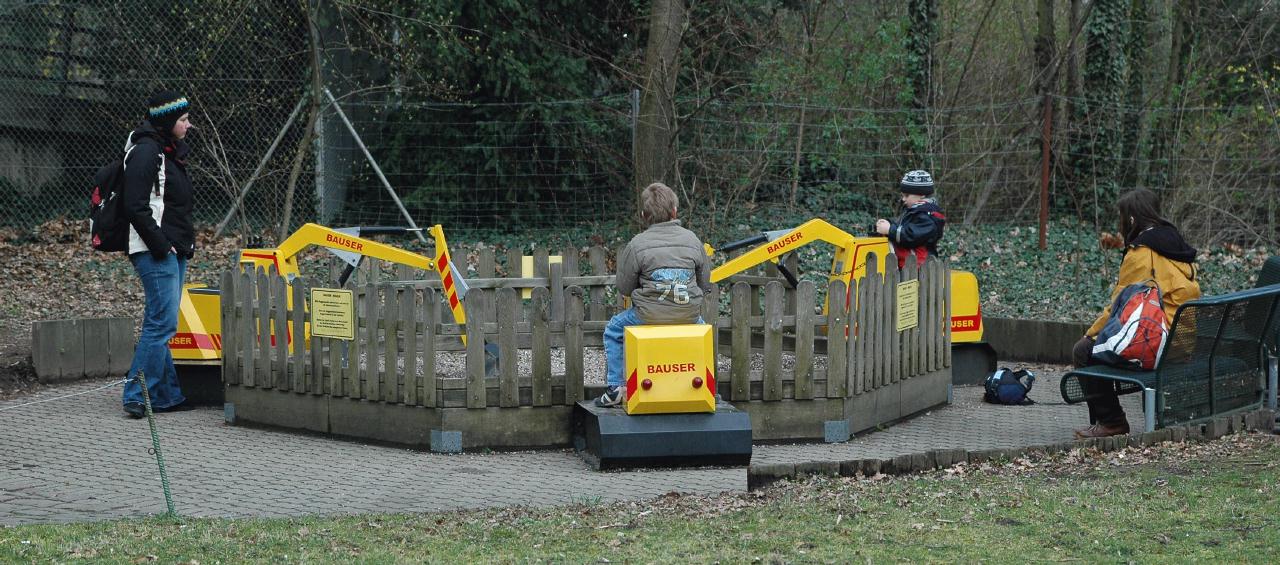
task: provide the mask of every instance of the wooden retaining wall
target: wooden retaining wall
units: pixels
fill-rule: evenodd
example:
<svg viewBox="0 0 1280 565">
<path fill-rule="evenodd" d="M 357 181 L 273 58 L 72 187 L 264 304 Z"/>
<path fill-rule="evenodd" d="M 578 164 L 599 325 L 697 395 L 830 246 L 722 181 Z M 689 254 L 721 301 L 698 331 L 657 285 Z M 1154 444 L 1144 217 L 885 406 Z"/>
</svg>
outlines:
<svg viewBox="0 0 1280 565">
<path fill-rule="evenodd" d="M 236 420 L 416 445 L 427 445 L 431 429 L 463 431 L 463 447 L 506 447 L 560 445 L 570 443 L 568 419 L 572 404 L 588 397 L 584 351 L 601 347 L 603 326 L 618 309 L 605 249 L 594 247 L 580 256 L 578 249 L 565 249 L 563 264 L 548 264 L 545 251 L 536 254 L 533 278 L 498 278 L 499 268 L 492 251 L 480 251 L 464 302 L 469 324 L 459 327 L 443 302 L 435 275 L 396 269 L 362 267 L 352 283 L 356 297 L 356 340 L 317 338 L 290 344 L 272 337 L 309 321 L 306 304 L 311 286 L 332 287 L 300 277 L 290 288 L 272 271 L 225 273 L 222 280 L 223 376 Z M 950 381 L 946 266 L 933 260 L 920 273 L 913 266 L 903 272 L 871 273 L 855 290 L 851 315 L 842 300 L 834 300 L 829 314 L 820 314 L 819 288 L 807 281 L 792 290 L 766 271 L 742 275 L 721 286 L 731 294 L 722 308 L 718 289 L 704 299 L 703 318 L 720 329 L 718 389 L 721 395 L 751 414 L 757 440 L 829 438 L 831 423 L 845 422 L 845 436 L 945 402 Z M 893 328 L 897 282 L 920 279 L 920 326 L 900 333 Z M 484 343 L 498 345 L 498 376 L 486 377 Z M 821 294 L 840 297 L 847 293 L 842 283 L 834 282 Z M 518 272 L 519 254 L 508 255 L 504 271 Z M 563 357 L 562 369 L 553 371 L 552 352 Z M 530 360 L 522 372 L 515 361 L 523 355 Z M 531 288 L 530 299 L 521 299 L 520 288 Z"/>
</svg>

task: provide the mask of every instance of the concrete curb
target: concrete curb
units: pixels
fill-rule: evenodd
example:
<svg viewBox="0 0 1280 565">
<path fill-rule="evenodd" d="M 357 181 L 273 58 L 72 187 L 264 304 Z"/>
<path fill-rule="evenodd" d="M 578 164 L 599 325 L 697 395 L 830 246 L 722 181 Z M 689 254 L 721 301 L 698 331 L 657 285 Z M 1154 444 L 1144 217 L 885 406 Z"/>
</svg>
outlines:
<svg viewBox="0 0 1280 565">
<path fill-rule="evenodd" d="M 1104 452 L 1116 451 L 1128 447 L 1149 446 L 1167 442 L 1206 441 L 1232 434 L 1256 431 L 1273 432 L 1276 414 L 1267 408 L 1250 412 L 1218 417 L 1203 423 L 1159 429 L 1152 432 L 1015 448 L 978 450 L 947 449 L 899 455 L 889 459 L 858 459 L 838 461 L 813 461 L 794 463 L 752 464 L 748 468 L 748 490 L 753 491 L 785 479 L 798 479 L 808 475 L 845 476 L 903 475 L 950 467 L 962 463 L 999 462 L 1030 454 L 1049 454 L 1091 448 Z"/>
<path fill-rule="evenodd" d="M 1089 324 L 1085 323 L 990 317 L 984 317 L 983 324 L 984 340 L 994 348 L 1001 363 L 1020 361 L 1066 364 L 1071 363 L 1071 349 L 1088 328 Z"/>
</svg>

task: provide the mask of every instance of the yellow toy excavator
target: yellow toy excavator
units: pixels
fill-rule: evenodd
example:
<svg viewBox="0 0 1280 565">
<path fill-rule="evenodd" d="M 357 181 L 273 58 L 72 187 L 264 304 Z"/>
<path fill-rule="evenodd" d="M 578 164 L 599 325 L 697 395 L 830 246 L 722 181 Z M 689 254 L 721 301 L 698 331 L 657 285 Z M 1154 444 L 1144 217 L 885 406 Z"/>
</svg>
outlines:
<svg viewBox="0 0 1280 565">
<path fill-rule="evenodd" d="M 465 279 L 452 262 L 442 226 L 436 225 L 426 229 L 436 244 L 433 258 L 365 238 L 369 235 L 390 235 L 410 233 L 413 229 L 400 227 L 356 227 L 335 229 L 311 223 L 302 226 L 277 247 L 243 249 L 239 257 L 240 268 L 255 270 L 261 267 L 275 267 L 276 272 L 290 283 L 300 276 L 298 257 L 302 251 L 313 246 L 326 248 L 347 264 L 335 285 L 344 286 L 356 267 L 366 257 L 439 272 L 444 293 L 456 322 L 461 325 L 467 323 L 462 300 L 467 291 Z M 201 404 L 216 404 L 221 402 L 220 368 L 222 361 L 222 345 L 219 290 L 196 284 L 185 285 L 181 299 L 178 329 L 169 345 L 184 393 L 195 402 Z M 288 339 L 292 349 L 294 329 L 290 326 Z M 286 294 L 291 309 L 292 292 Z M 308 328 L 304 328 L 304 339 L 309 338 Z"/>
<path fill-rule="evenodd" d="M 884 272 L 886 258 L 893 256 L 888 239 L 881 236 L 856 237 L 821 219 L 813 219 L 793 229 L 770 231 L 727 244 L 720 249 L 708 248 L 709 254 L 714 251 L 728 252 L 750 246 L 757 246 L 713 269 L 710 279 L 714 283 L 767 261 L 774 263 L 793 289 L 799 281 L 779 258 L 805 245 L 816 242 L 825 242 L 836 247 L 828 281 L 842 280 L 851 294 L 855 285 L 851 284 L 864 277 L 869 253 L 876 253 L 880 273 Z M 993 347 L 982 341 L 983 331 L 977 280 L 971 272 L 951 270 L 951 315 L 953 383 L 958 384 L 980 384 L 996 367 L 996 357 Z"/>
</svg>

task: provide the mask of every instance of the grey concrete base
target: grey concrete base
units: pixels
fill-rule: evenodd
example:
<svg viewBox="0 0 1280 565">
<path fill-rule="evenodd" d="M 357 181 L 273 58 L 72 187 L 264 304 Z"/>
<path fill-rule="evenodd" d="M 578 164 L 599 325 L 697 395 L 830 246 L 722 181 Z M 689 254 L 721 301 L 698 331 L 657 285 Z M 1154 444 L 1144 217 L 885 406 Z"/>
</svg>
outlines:
<svg viewBox="0 0 1280 565">
<path fill-rule="evenodd" d="M 329 434 L 360 438 L 424 448 L 430 446 L 430 431 L 441 427 L 439 412 L 420 407 L 332 397 L 329 401 Z"/>
<path fill-rule="evenodd" d="M 773 402 L 735 402 L 734 406 L 750 415 L 753 438 L 757 441 L 810 440 L 819 441 L 825 437 L 824 422 L 844 418 L 844 402 L 840 400 L 822 399 L 812 400 L 785 400 Z"/>
<path fill-rule="evenodd" d="M 230 411 L 234 416 L 236 424 L 253 424 L 325 433 L 329 433 L 329 400 L 327 396 L 306 395 L 283 391 L 232 386 L 226 390 L 226 404 L 232 405 Z"/>
<path fill-rule="evenodd" d="M 824 441 L 828 443 L 837 443 L 846 441 L 850 438 L 849 423 L 847 420 L 836 420 L 824 422 Z"/>
<path fill-rule="evenodd" d="M 947 403 L 952 376 L 949 368 L 894 383 L 876 390 L 849 398 L 846 402 L 846 412 L 850 430 L 855 434 L 878 427 Z"/>
<path fill-rule="evenodd" d="M 432 430 L 461 431 L 462 449 L 550 447 L 569 446 L 573 441 L 571 425 L 572 407 L 561 405 L 508 408 L 427 408 L 230 385 L 225 393 L 230 423 L 289 428 L 426 448 L 432 445 Z M 741 402 L 733 405 L 750 416 L 753 441 L 785 441 L 802 440 L 836 442 L 848 441 L 850 434 L 887 424 L 948 402 L 951 372 L 947 369 L 904 380 L 848 399 L 785 400 L 774 402 Z"/>
<path fill-rule="evenodd" d="M 134 320 L 129 318 L 83 318 L 77 319 L 36 321 L 32 323 L 32 366 L 40 383 L 54 383 L 71 381 L 86 378 L 99 378 L 109 376 L 124 376 L 131 364 L 134 345 Z"/>
<path fill-rule="evenodd" d="M 1071 348 L 1084 334 L 1090 324 L 1075 322 L 1059 322 L 985 317 L 983 321 L 984 328 L 983 339 L 994 347 L 1000 360 L 1023 361 L 1065 364 L 1071 364 Z"/>
<path fill-rule="evenodd" d="M 493 407 L 481 409 L 451 408 L 439 409 L 441 416 L 440 428 L 447 430 L 461 430 L 463 447 L 469 449 L 484 447 L 499 448 L 549 447 L 570 445 L 570 416 L 572 407 L 560 405 L 536 407 L 500 408 Z"/>
<path fill-rule="evenodd" d="M 459 453 L 463 451 L 462 432 L 458 431 L 449 431 L 432 429 L 430 437 L 430 449 L 432 452 L 447 453 Z"/>
</svg>

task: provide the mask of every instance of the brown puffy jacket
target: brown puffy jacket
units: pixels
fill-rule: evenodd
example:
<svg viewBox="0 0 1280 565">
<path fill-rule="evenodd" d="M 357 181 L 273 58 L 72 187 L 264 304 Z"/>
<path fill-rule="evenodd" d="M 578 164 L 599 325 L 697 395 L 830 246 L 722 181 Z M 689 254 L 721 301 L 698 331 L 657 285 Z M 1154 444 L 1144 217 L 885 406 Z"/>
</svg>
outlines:
<svg viewBox="0 0 1280 565">
<path fill-rule="evenodd" d="M 619 255 L 616 281 L 620 293 L 631 298 L 634 311 L 646 324 L 691 324 L 698 318 L 704 293 L 711 291 L 709 261 L 702 243 L 695 234 L 681 226 L 678 219 L 654 224 L 643 232 L 635 236 Z"/>
</svg>

